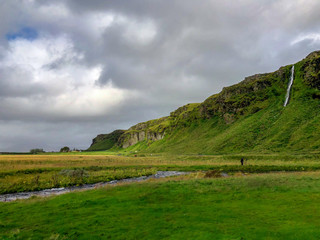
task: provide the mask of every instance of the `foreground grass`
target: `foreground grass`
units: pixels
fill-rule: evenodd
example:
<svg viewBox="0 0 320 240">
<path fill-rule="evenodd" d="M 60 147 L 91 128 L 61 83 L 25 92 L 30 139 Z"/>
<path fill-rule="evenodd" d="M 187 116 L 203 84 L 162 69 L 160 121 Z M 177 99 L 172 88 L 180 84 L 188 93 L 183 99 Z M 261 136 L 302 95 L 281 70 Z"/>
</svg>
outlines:
<svg viewBox="0 0 320 240">
<path fill-rule="evenodd" d="M 0 203 L 0 239 L 155 239 L 319 239 L 320 233 L 320 172 L 307 173 L 265 174 L 244 177 L 235 177 L 215 179 L 197 179 L 178 181 L 156 182 L 128 185 L 74 193 L 43 199 L 33 199 L 8 203 Z"/>
</svg>

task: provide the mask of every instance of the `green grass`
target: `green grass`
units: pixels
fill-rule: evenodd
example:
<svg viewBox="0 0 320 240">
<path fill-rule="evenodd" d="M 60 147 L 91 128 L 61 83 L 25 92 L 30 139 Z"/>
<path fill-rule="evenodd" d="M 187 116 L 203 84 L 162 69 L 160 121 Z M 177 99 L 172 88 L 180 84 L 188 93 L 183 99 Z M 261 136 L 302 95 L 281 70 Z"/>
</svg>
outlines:
<svg viewBox="0 0 320 240">
<path fill-rule="evenodd" d="M 44 155 L 0 155 L 0 192 L 4 193 L 76 185 L 151 174 L 159 170 L 171 170 L 198 171 L 190 175 L 157 181 L 73 193 L 42 199 L 36 198 L 8 203 L 0 203 L 0 239 L 242 239 L 317 239 L 320 233 L 319 205 L 320 189 L 320 172 L 306 172 L 320 169 L 320 154 L 247 154 L 209 155 L 181 155 L 166 153 L 160 154 L 136 153 L 133 146 L 128 156 L 98 155 L 91 152 Z M 203 171 L 214 170 L 228 173 L 230 178 L 203 179 Z M 242 157 L 246 159 L 244 167 L 239 162 Z M 71 173 L 78 170 L 84 171 L 83 175 Z"/>
<path fill-rule="evenodd" d="M 109 139 L 104 139 L 104 140 L 97 143 L 92 146 L 93 147 L 88 148 L 88 151 L 99 151 L 112 148 L 114 146 L 115 142 Z"/>
<path fill-rule="evenodd" d="M 253 175 L 246 177 L 235 177 L 215 179 L 199 179 L 153 183 L 135 184 L 104 189 L 73 193 L 45 199 L 33 199 L 8 203 L 0 203 L 0 239 L 7 239 L 240 239 L 319 239 L 320 233 L 320 184 L 320 172 L 315 173 Z"/>
</svg>

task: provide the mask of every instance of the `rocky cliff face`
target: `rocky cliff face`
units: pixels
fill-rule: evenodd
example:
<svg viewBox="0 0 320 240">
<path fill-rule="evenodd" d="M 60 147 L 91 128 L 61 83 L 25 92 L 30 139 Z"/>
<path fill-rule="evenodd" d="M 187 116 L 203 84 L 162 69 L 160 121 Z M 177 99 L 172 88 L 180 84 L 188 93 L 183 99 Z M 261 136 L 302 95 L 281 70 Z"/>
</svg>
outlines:
<svg viewBox="0 0 320 240">
<path fill-rule="evenodd" d="M 304 60 L 304 62 L 302 66 L 302 77 L 304 80 L 305 84 L 313 88 L 318 88 L 316 89 L 320 90 L 320 51 L 319 51 L 309 54 Z"/>
<path fill-rule="evenodd" d="M 171 132 L 173 128 L 188 126 L 193 121 L 200 119 L 208 119 L 217 116 L 221 117 L 226 124 L 232 124 L 238 117 L 246 114 L 246 109 L 250 107 L 253 103 L 261 102 L 267 99 L 269 96 L 265 90 L 276 82 L 283 84 L 284 89 L 290 73 L 286 68 L 282 67 L 277 71 L 273 73 L 258 74 L 247 77 L 240 83 L 229 87 L 225 87 L 219 94 L 212 95 L 202 103 L 187 104 L 170 113 L 170 116 L 138 124 L 132 127 L 121 136 L 119 143 L 123 148 L 126 148 L 142 141 L 157 141 L 163 139 L 166 134 Z M 258 107 L 250 110 L 252 112 L 256 112 L 260 110 Z"/>
<path fill-rule="evenodd" d="M 169 118 L 168 117 L 164 117 L 162 118 L 153 120 L 146 122 L 140 123 L 136 125 L 133 126 L 124 133 L 120 138 L 118 142 L 119 146 L 126 148 L 135 144 L 142 141 L 155 141 L 163 139 L 166 130 L 169 122 Z"/>
<path fill-rule="evenodd" d="M 274 84 L 277 83 L 281 85 L 285 86 L 285 82 L 289 75 L 289 72 L 283 67 L 277 71 L 272 73 L 261 74 L 257 74 L 252 76 L 246 77 L 243 81 L 238 84 L 223 88 L 221 92 L 210 97 L 203 102 L 199 107 L 199 112 L 202 118 L 210 118 L 214 116 L 219 116 L 223 118 L 227 124 L 232 123 L 237 117 L 245 114 L 247 108 L 254 104 L 258 102 L 262 102 L 270 96 L 266 90 Z"/>
<path fill-rule="evenodd" d="M 142 141 L 147 141 L 148 143 L 160 140 L 164 138 L 168 134 L 175 128 L 179 126 L 183 126 L 188 120 L 197 118 L 198 112 L 194 110 L 200 105 L 197 103 L 191 103 L 186 105 L 185 105 L 170 113 L 170 116 L 165 117 L 137 124 L 132 127 L 124 133 L 121 137 L 119 141 L 119 146 L 126 148 L 135 144 Z"/>
<path fill-rule="evenodd" d="M 124 138 L 123 141 L 120 142 L 120 145 L 124 148 L 137 144 L 138 142 L 145 141 L 157 141 L 163 139 L 165 133 L 152 132 L 145 130 L 143 130 L 139 132 L 132 132 L 124 134 Z"/>
</svg>

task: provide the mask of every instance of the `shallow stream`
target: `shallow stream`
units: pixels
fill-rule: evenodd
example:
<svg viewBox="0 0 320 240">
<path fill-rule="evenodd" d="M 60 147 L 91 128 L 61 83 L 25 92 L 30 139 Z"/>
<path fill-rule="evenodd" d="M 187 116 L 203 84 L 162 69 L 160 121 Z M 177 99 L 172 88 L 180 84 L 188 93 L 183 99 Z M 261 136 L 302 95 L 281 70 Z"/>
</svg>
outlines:
<svg viewBox="0 0 320 240">
<path fill-rule="evenodd" d="M 5 194 L 0 195 L 0 202 L 5 202 L 14 201 L 20 199 L 27 199 L 33 196 L 42 196 L 42 197 L 54 195 L 58 195 L 74 191 L 81 190 L 87 190 L 105 186 L 108 185 L 115 185 L 120 183 L 131 182 L 138 182 L 143 181 L 149 179 L 155 179 L 174 176 L 185 175 L 189 173 L 187 172 L 171 171 L 158 171 L 156 174 L 148 176 L 144 176 L 132 178 L 123 179 L 119 180 L 115 180 L 107 182 L 103 182 L 92 184 L 86 184 L 79 186 L 75 186 L 63 188 L 55 188 L 42 190 L 40 191 L 24 192 Z"/>
</svg>

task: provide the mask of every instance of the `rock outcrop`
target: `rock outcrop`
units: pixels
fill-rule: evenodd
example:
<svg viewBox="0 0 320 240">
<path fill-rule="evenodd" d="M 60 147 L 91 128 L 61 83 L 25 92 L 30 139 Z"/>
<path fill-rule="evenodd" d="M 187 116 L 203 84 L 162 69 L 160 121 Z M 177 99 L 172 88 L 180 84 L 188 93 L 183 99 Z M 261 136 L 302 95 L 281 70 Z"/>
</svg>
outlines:
<svg viewBox="0 0 320 240">
<path fill-rule="evenodd" d="M 318 88 L 316 89 L 320 90 L 320 51 L 315 51 L 317 52 L 313 52 L 307 56 L 304 60 L 304 62 L 302 68 L 303 73 L 302 77 L 304 80 L 305 84 L 313 88 Z"/>
<path fill-rule="evenodd" d="M 126 148 L 135 144 L 142 141 L 155 141 L 163 139 L 166 130 L 170 123 L 169 117 L 163 117 L 163 118 L 152 120 L 138 124 L 133 126 L 124 133 L 120 138 L 118 143 L 121 147 Z"/>
</svg>

